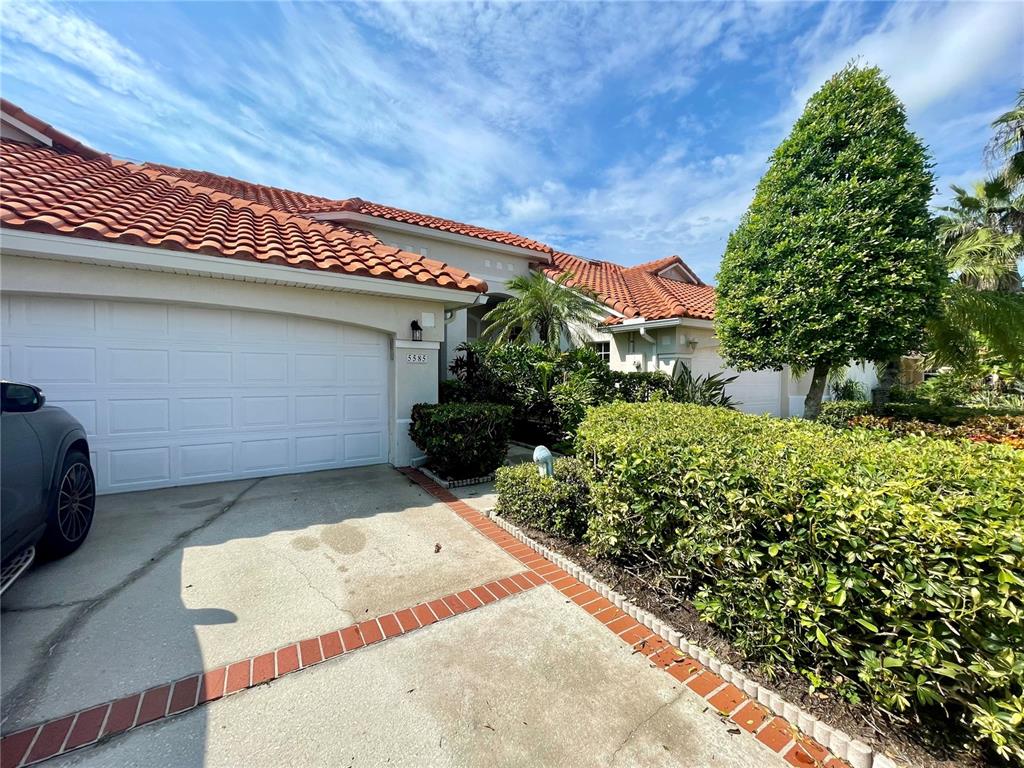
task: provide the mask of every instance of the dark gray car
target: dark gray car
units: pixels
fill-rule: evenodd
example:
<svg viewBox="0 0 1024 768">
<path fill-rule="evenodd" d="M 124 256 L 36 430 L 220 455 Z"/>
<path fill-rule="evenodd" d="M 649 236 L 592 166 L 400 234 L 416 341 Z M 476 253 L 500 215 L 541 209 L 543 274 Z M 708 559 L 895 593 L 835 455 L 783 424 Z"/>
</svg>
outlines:
<svg viewBox="0 0 1024 768">
<path fill-rule="evenodd" d="M 46 405 L 42 391 L 31 385 L 0 381 L 2 392 L 0 478 L 3 579 L 3 589 L 31 563 L 36 552 L 43 558 L 63 557 L 76 550 L 86 538 L 92 523 L 95 505 L 95 484 L 85 432 L 81 424 L 63 409 Z"/>
</svg>

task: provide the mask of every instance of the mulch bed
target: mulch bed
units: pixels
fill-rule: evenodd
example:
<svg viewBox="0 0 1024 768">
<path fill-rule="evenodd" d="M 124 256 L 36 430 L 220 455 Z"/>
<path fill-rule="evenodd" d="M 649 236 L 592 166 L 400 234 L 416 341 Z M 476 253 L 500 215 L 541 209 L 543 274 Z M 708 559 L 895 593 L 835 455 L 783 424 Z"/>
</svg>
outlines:
<svg viewBox="0 0 1024 768">
<path fill-rule="evenodd" d="M 713 627 L 700 620 L 691 603 L 652 582 L 653 575 L 591 556 L 584 546 L 526 526 L 519 526 L 532 538 L 567 557 L 628 598 L 632 603 L 654 614 L 686 637 L 758 682 L 777 692 L 787 700 L 829 724 L 888 754 L 896 760 L 916 768 L 978 768 L 990 764 L 972 741 L 966 744 L 950 743 L 948 733 L 929 730 L 917 722 L 901 722 L 866 705 L 855 705 L 826 692 L 809 693 L 807 680 L 787 670 L 774 668 L 770 677 L 762 666 L 750 661 Z"/>
</svg>

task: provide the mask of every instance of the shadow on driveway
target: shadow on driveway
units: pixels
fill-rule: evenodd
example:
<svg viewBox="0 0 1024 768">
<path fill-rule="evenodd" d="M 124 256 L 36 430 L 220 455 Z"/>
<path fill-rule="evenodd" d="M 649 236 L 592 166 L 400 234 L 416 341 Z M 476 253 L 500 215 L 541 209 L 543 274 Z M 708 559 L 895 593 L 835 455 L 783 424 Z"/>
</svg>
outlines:
<svg viewBox="0 0 1024 768">
<path fill-rule="evenodd" d="M 522 566 L 495 547 L 483 547 L 476 532 L 388 466 L 376 466 L 100 497 L 93 532 L 80 550 L 69 558 L 34 568 L 4 595 L 2 609 L 2 733 L 157 686 L 370 617 L 518 572 Z M 172 762 L 180 767 L 204 764 L 205 739 L 191 738 L 176 745 Z M 205 733 L 205 710 L 193 712 L 191 734 Z"/>
</svg>

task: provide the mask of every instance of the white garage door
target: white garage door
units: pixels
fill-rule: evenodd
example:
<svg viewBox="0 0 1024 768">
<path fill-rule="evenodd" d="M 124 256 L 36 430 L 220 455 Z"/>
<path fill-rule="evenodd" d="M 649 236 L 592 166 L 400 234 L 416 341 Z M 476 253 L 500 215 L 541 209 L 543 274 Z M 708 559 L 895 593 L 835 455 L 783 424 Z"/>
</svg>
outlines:
<svg viewBox="0 0 1024 768">
<path fill-rule="evenodd" d="M 64 407 L 83 423 L 89 436 L 99 491 L 112 492 L 379 463 L 388 459 L 388 346 L 384 335 L 350 326 L 276 314 L 164 304 L 12 295 L 3 299 L 2 377 L 40 385 L 50 403 Z"/>
<path fill-rule="evenodd" d="M 725 376 L 738 376 L 727 388 L 727 392 L 737 404 L 737 409 L 747 413 L 781 415 L 781 405 L 780 372 L 770 370 L 758 371 L 739 371 L 724 368 L 724 362 L 717 353 L 711 350 L 703 350 L 694 356 L 693 369 L 695 374 L 703 375 L 722 372 Z"/>
</svg>

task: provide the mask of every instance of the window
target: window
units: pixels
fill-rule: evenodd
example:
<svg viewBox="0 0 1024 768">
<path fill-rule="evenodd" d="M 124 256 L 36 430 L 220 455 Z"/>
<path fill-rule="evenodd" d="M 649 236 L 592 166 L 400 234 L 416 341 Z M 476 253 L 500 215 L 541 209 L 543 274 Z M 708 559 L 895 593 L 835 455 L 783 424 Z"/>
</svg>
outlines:
<svg viewBox="0 0 1024 768">
<path fill-rule="evenodd" d="M 591 342 L 590 345 L 597 353 L 606 364 L 610 364 L 610 342 L 604 341 L 600 341 L 596 342 Z"/>
</svg>

